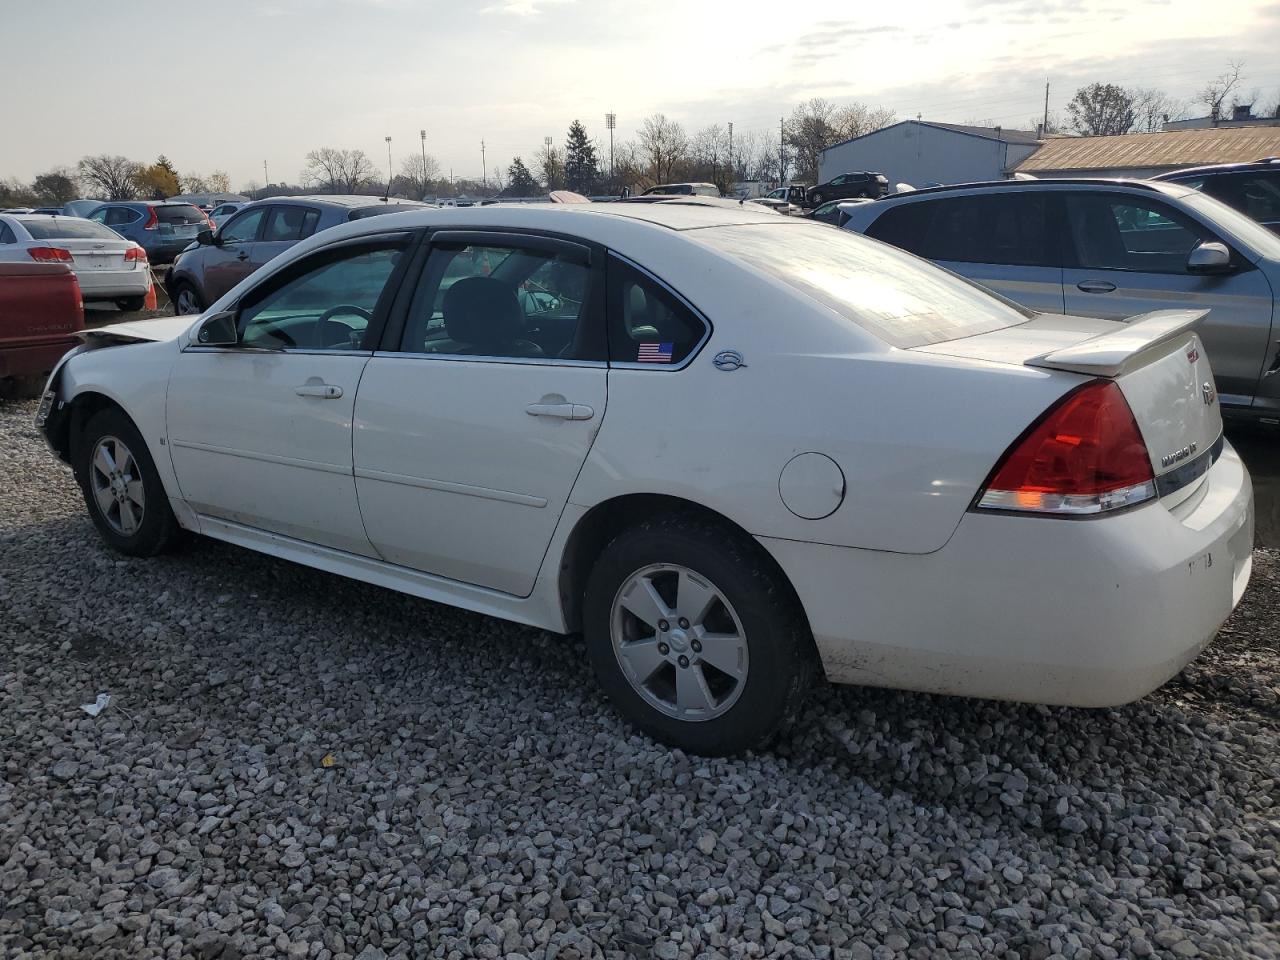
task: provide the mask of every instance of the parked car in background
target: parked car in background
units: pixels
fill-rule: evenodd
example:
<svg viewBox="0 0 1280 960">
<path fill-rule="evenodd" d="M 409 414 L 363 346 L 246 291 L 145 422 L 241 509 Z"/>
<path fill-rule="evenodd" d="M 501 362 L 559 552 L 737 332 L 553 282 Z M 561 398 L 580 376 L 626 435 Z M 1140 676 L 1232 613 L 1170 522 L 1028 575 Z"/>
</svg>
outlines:
<svg viewBox="0 0 1280 960">
<path fill-rule="evenodd" d="M 887 178 L 882 173 L 862 171 L 846 173 L 835 177 L 828 181 L 809 188 L 806 199 L 809 205 L 820 205 L 831 199 L 864 198 L 875 199 L 885 196 L 889 190 Z"/>
<path fill-rule="evenodd" d="M 85 301 L 110 301 L 125 310 L 140 310 L 152 282 L 147 255 L 137 243 L 123 238 L 110 228 L 91 220 L 73 217 L 26 214 L 22 215 L 0 215 L 0 262 L 64 263 L 76 274 L 81 292 Z"/>
<path fill-rule="evenodd" d="M 1036 311 L 1117 320 L 1170 306 L 1209 311 L 1200 334 L 1211 357 L 1218 390 L 1229 413 L 1280 420 L 1280 357 L 1274 327 L 1280 283 L 1280 239 L 1249 218 L 1213 198 L 1177 184 L 1135 180 L 1067 179 L 994 182 L 927 189 L 854 207 L 845 226 L 934 261 Z"/>
<path fill-rule="evenodd" d="M 869 203 L 874 201 L 865 199 L 857 200 L 830 200 L 808 212 L 807 216 L 811 219 L 841 227 L 848 216 L 847 212 L 842 212 L 841 208 L 847 205 L 854 205 L 860 203 Z"/>
<path fill-rule="evenodd" d="M 107 545 L 129 556 L 156 555 L 186 529 L 370 583 L 560 633 L 579 632 L 602 687 L 625 716 L 656 738 L 696 753 L 725 754 L 761 745 L 798 707 L 819 664 L 833 681 L 1012 700 L 1099 707 L 1135 700 L 1173 676 L 1207 645 L 1241 598 L 1252 572 L 1253 504 L 1249 474 L 1223 434 L 1218 401 L 1200 396 L 1210 369 L 1196 332 L 1198 311 L 1170 310 L 1130 324 L 1034 315 L 917 258 L 846 232 L 742 207 L 676 200 L 667 203 L 536 205 L 417 212 L 345 224 L 300 243 L 196 319 L 177 317 L 100 329 L 52 375 L 36 424 L 81 484 L 88 513 Z M 239 603 L 255 604 L 247 579 Z"/>
<path fill-rule="evenodd" d="M 39 393 L 39 382 L 50 373 L 62 355 L 79 343 L 76 333 L 84 328 L 83 303 L 75 273 L 64 263 L 28 261 L 0 262 L 0 394 L 33 388 Z"/>
<path fill-rule="evenodd" d="M 112 201 L 98 205 L 86 218 L 109 227 L 121 236 L 133 241 L 146 250 L 148 258 L 155 263 L 168 263 L 195 239 L 200 230 L 212 227 L 207 215 L 191 204 L 160 201 Z"/>
<path fill-rule="evenodd" d="M 702 182 L 700 183 L 676 183 L 656 185 L 645 190 L 642 195 L 696 195 L 714 197 L 721 197 L 721 192 L 715 184 Z"/>
<path fill-rule="evenodd" d="M 235 213 L 247 206 L 249 201 L 243 202 L 226 202 L 213 207 L 209 213 L 209 218 L 214 225 L 215 229 L 220 226 Z"/>
<path fill-rule="evenodd" d="M 215 230 L 197 234 L 196 242 L 178 256 L 166 273 L 166 289 L 178 315 L 199 313 L 246 277 L 301 240 L 342 223 L 391 212 L 423 208 L 429 205 L 415 201 L 399 200 L 385 201 L 377 197 L 361 196 L 326 195 L 271 198 L 246 204 Z"/>
<path fill-rule="evenodd" d="M 809 204 L 807 197 L 808 186 L 801 184 L 791 184 L 776 188 L 766 193 L 762 199 L 786 203 L 796 209 L 785 212 L 798 212 L 806 208 Z"/>
<path fill-rule="evenodd" d="M 36 214 L 47 215 L 62 215 L 63 211 L 61 207 L 40 207 L 34 208 L 29 212 Z"/>
<path fill-rule="evenodd" d="M 62 208 L 61 212 L 63 216 L 86 217 L 97 208 L 102 205 L 103 201 L 99 200 L 85 199 L 75 199 L 67 202 Z"/>
<path fill-rule="evenodd" d="M 1269 158 L 1253 162 L 1198 167 L 1157 175 L 1153 180 L 1176 183 L 1199 190 L 1242 212 L 1274 232 L 1280 233 L 1280 158 Z"/>
</svg>

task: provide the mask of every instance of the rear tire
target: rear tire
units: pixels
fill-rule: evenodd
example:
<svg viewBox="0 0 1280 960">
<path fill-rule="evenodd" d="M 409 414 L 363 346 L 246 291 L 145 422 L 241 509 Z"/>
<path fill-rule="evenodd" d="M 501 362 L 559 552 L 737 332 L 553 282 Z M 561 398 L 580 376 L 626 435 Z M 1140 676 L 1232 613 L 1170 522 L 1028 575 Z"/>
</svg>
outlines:
<svg viewBox="0 0 1280 960">
<path fill-rule="evenodd" d="M 111 407 L 94 414 L 77 440 L 74 457 L 75 475 L 80 484 L 90 516 L 102 537 L 113 549 L 130 556 L 154 556 L 170 548 L 178 539 L 180 529 L 168 502 L 168 497 L 144 439 L 132 422 L 120 409 Z"/>
<path fill-rule="evenodd" d="M 143 310 L 145 305 L 145 296 L 135 296 L 115 300 L 116 305 L 120 310 L 128 312 L 135 312 Z"/>
<path fill-rule="evenodd" d="M 176 281 L 168 292 L 173 304 L 175 315 L 195 315 L 204 312 L 205 306 L 198 292 L 193 285 L 185 281 Z"/>
<path fill-rule="evenodd" d="M 664 743 L 701 755 L 727 755 L 762 746 L 793 716 L 812 682 L 815 658 L 807 624 L 792 591 L 755 542 L 740 532 L 700 517 L 675 515 L 647 521 L 621 532 L 600 554 L 589 577 L 582 614 L 588 652 L 602 687 L 623 715 L 643 732 Z"/>
</svg>

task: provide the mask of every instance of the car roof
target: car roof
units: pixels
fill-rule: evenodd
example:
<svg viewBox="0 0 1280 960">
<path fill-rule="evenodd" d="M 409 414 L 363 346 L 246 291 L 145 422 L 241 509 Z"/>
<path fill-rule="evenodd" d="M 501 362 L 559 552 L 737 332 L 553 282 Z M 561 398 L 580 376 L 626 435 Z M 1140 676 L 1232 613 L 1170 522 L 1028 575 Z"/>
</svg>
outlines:
<svg viewBox="0 0 1280 960">
<path fill-rule="evenodd" d="M 431 205 L 419 201 L 397 198 L 386 200 L 380 196 L 356 195 L 334 195 L 301 195 L 272 197 L 253 202 L 266 202 L 290 204 L 298 203 L 311 204 L 327 204 L 333 206 L 347 208 L 356 208 L 380 205 L 420 205 L 429 209 Z"/>
<path fill-rule="evenodd" d="M 1252 171 L 1274 171 L 1280 173 L 1280 157 L 1271 157 L 1249 162 L 1205 165 L 1180 169 L 1156 175 L 1150 179 L 1160 181 L 1175 181 L 1182 178 L 1200 175 Z"/>
<path fill-rule="evenodd" d="M 1071 187 L 1114 188 L 1134 189 L 1176 197 L 1188 196 L 1196 192 L 1178 184 L 1136 179 L 1089 177 L 1046 178 L 981 181 L 922 188 L 882 198 L 874 202 L 878 205 L 937 195 L 975 193 L 996 190 L 1048 188 L 1062 191 Z"/>
</svg>

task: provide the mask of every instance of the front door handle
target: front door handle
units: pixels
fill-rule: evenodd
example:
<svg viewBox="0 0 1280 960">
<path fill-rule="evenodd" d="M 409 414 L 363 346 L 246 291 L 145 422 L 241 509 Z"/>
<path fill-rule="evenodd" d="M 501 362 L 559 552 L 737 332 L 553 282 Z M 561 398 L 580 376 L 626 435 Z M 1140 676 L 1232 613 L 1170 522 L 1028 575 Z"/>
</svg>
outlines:
<svg viewBox="0 0 1280 960">
<path fill-rule="evenodd" d="M 532 416 L 549 417 L 570 420 L 590 420 L 594 415 L 594 409 L 588 405 L 569 403 L 531 403 L 526 406 L 526 413 Z"/>
<path fill-rule="evenodd" d="M 1083 280 L 1076 284 L 1077 288 L 1083 292 L 1090 293 L 1108 293 L 1116 290 L 1116 285 L 1108 281 L 1100 280 Z"/>
<path fill-rule="evenodd" d="M 343 397 L 343 391 L 340 386 L 323 383 L 309 383 L 295 386 L 294 391 L 298 396 L 307 397 L 314 397 L 324 399 L 337 399 Z"/>
<path fill-rule="evenodd" d="M 237 254 L 237 259 L 241 261 L 248 259 L 248 253 L 243 251 Z"/>
</svg>

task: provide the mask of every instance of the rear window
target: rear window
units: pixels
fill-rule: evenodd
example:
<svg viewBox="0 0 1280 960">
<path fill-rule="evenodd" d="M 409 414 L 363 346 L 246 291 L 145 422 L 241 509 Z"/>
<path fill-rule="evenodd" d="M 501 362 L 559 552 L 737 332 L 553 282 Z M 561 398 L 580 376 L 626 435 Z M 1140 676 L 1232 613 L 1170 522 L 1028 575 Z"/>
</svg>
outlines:
<svg viewBox="0 0 1280 960">
<path fill-rule="evenodd" d="M 348 220 L 356 220 L 388 213 L 401 212 L 412 210 L 420 210 L 424 208 L 422 204 L 378 204 L 372 206 L 354 209 L 348 214 Z"/>
<path fill-rule="evenodd" d="M 203 223 L 205 219 L 205 214 L 193 205 L 165 205 L 154 207 L 159 222 L 169 224 L 192 224 Z"/>
<path fill-rule="evenodd" d="M 778 279 L 896 347 L 906 348 L 974 336 L 1025 322 L 1034 315 L 945 270 L 887 246 L 846 231 L 834 231 L 820 224 L 782 223 L 724 227 L 697 231 L 697 239 L 730 257 L 741 261 L 757 272 Z"/>
<path fill-rule="evenodd" d="M 97 222 L 73 217 L 59 217 L 52 219 L 32 219 L 18 218 L 20 222 L 33 239 L 40 240 L 71 239 L 103 239 L 120 240 L 120 235 L 113 230 Z"/>
</svg>

